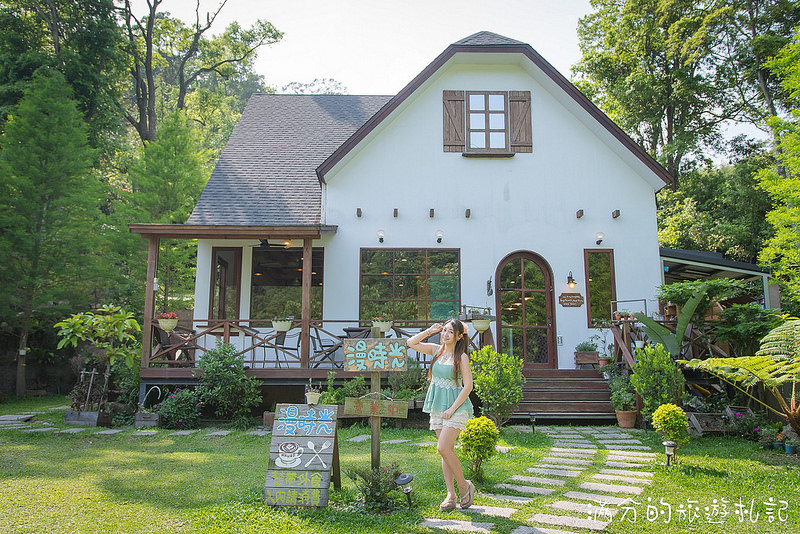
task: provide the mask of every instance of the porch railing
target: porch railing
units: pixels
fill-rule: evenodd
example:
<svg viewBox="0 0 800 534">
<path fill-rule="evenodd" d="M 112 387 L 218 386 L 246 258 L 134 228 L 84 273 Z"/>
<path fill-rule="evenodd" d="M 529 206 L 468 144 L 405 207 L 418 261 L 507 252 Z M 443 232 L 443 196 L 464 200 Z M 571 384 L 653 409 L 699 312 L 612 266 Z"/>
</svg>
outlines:
<svg viewBox="0 0 800 534">
<path fill-rule="evenodd" d="M 314 320 L 310 322 L 309 333 L 308 354 L 302 354 L 301 321 L 294 321 L 289 330 L 284 332 L 276 331 L 268 320 L 213 320 L 205 321 L 182 322 L 171 332 L 162 331 L 154 320 L 152 326 L 152 346 L 148 354 L 145 350 L 142 368 L 194 368 L 202 354 L 215 347 L 218 342 L 231 343 L 237 350 L 237 355 L 244 355 L 244 365 L 251 369 L 343 369 L 344 356 L 343 339 L 371 336 L 371 324 L 352 320 Z M 401 337 L 408 338 L 430 325 L 430 322 L 414 321 L 403 321 L 386 333 L 384 337 Z M 429 365 L 431 357 L 425 354 L 410 351 L 410 356 L 415 358 L 424 368 Z M 471 330 L 470 350 L 477 350 L 482 341 L 481 335 Z"/>
</svg>

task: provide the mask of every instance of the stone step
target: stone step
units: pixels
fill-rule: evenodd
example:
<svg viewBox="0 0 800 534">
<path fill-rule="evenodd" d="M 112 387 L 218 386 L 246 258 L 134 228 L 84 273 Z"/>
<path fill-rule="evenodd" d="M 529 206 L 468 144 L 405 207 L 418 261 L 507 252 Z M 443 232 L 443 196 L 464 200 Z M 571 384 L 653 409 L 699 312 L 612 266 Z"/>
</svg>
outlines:
<svg viewBox="0 0 800 534">
<path fill-rule="evenodd" d="M 598 449 L 593 449 L 575 448 L 554 446 L 551 449 L 552 452 L 579 454 L 592 457 L 596 455 Z"/>
<path fill-rule="evenodd" d="M 572 531 L 566 531 L 558 529 L 552 529 L 541 527 L 537 528 L 532 526 L 522 525 L 512 531 L 511 534 L 578 534 Z"/>
<path fill-rule="evenodd" d="M 567 458 L 575 458 L 587 460 L 591 460 L 595 456 L 595 452 L 583 452 L 579 453 L 573 452 L 561 452 L 557 450 L 551 450 L 549 453 L 550 456 L 555 456 Z"/>
<path fill-rule="evenodd" d="M 635 484 L 640 484 L 651 485 L 652 481 L 647 479 L 611 474 L 595 474 L 590 477 L 591 479 L 598 480 L 606 480 L 610 481 L 623 482 Z"/>
<path fill-rule="evenodd" d="M 647 478 L 652 478 L 655 474 L 651 472 L 639 471 L 635 471 L 620 469 L 600 469 L 599 472 L 601 474 L 613 474 L 627 476 Z"/>
<path fill-rule="evenodd" d="M 631 498 L 629 497 L 619 497 L 601 494 L 575 491 L 565 492 L 563 496 L 567 498 L 594 502 L 601 506 L 606 505 L 621 505 L 630 502 Z"/>
<path fill-rule="evenodd" d="M 535 477 L 519 475 L 514 475 L 510 477 L 510 481 L 517 482 L 521 482 L 527 484 L 536 484 L 553 485 L 562 486 L 566 484 L 564 480 L 553 479 L 540 477 Z"/>
<path fill-rule="evenodd" d="M 611 521 L 601 521 L 571 516 L 567 516 L 548 514 L 536 513 L 529 519 L 535 522 L 568 527 L 590 529 L 588 530 L 603 531 Z"/>
<path fill-rule="evenodd" d="M 449 519 L 427 518 L 419 524 L 421 526 L 433 529 L 445 530 L 461 532 L 471 532 L 489 534 L 494 528 L 494 523 L 479 523 L 470 521 Z"/>
<path fill-rule="evenodd" d="M 575 478 L 579 477 L 582 473 L 582 471 L 576 470 L 557 469 L 553 469 L 541 468 L 534 467 L 532 468 L 527 468 L 527 471 L 534 474 L 539 474 L 559 476 L 570 477 Z"/>
<path fill-rule="evenodd" d="M 481 493 L 481 497 L 490 499 L 495 500 L 500 500 L 513 502 L 522 504 L 526 504 L 534 500 L 533 498 L 520 496 L 497 494 L 493 494 Z"/>
<path fill-rule="evenodd" d="M 616 451 L 609 451 L 609 455 L 623 456 L 633 458 L 639 458 L 639 461 L 648 461 L 645 460 L 640 459 L 646 457 L 651 458 L 657 458 L 658 454 L 651 452 L 634 452 L 622 450 Z"/>
<path fill-rule="evenodd" d="M 579 471 L 583 471 L 587 469 L 587 467 L 581 466 L 560 464 L 556 464 L 540 463 L 535 466 L 539 468 L 554 469 L 559 469 Z"/>
<path fill-rule="evenodd" d="M 596 450 L 596 445 L 589 442 L 588 441 L 583 443 L 579 442 L 561 441 L 557 441 L 553 444 L 557 447 L 568 447 L 582 449 L 589 449 Z"/>
<path fill-rule="evenodd" d="M 606 461 L 604 465 L 611 467 L 622 468 L 636 468 L 647 467 L 639 463 L 635 463 L 619 461 Z"/>
<path fill-rule="evenodd" d="M 651 447 L 644 445 L 629 445 L 611 444 L 605 446 L 610 451 L 614 450 L 615 451 L 629 451 L 627 450 L 636 451 L 652 451 Z"/>
<path fill-rule="evenodd" d="M 591 465 L 593 461 L 573 458 L 565 458 L 550 456 L 541 458 L 541 461 L 562 464 L 578 465 L 587 466 Z"/>
<path fill-rule="evenodd" d="M 561 510 L 581 513 L 606 517 L 610 519 L 619 511 L 615 508 L 609 508 L 605 506 L 599 506 L 595 504 L 588 504 L 570 501 L 558 500 L 547 504 L 547 506 Z"/>
<path fill-rule="evenodd" d="M 509 518 L 518 510 L 517 508 L 503 507 L 498 507 L 494 506 L 473 504 L 473 505 L 466 509 L 459 508 L 460 511 L 480 514 L 495 517 L 500 517 Z"/>
<path fill-rule="evenodd" d="M 588 482 L 584 482 L 579 485 L 580 488 L 595 491 L 603 491 L 611 493 L 623 493 L 637 495 L 641 494 L 643 492 L 644 488 L 637 486 L 627 486 Z"/>
<path fill-rule="evenodd" d="M 541 495 L 549 495 L 555 491 L 554 489 L 523 485 L 515 485 L 511 484 L 501 483 L 502 484 L 497 484 L 493 487 L 500 489 L 505 489 L 515 491 L 522 493 Z"/>
</svg>

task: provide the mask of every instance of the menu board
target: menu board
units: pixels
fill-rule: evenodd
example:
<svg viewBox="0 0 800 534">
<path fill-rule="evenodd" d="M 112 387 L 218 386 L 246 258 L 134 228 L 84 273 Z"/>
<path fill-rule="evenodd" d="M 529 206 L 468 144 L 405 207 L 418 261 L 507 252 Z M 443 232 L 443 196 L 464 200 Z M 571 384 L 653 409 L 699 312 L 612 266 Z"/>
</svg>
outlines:
<svg viewBox="0 0 800 534">
<path fill-rule="evenodd" d="M 327 507 L 336 438 L 337 405 L 277 404 L 276 414 L 270 446 L 269 461 L 264 492 L 264 503 L 273 506 L 294 506 Z"/>
</svg>

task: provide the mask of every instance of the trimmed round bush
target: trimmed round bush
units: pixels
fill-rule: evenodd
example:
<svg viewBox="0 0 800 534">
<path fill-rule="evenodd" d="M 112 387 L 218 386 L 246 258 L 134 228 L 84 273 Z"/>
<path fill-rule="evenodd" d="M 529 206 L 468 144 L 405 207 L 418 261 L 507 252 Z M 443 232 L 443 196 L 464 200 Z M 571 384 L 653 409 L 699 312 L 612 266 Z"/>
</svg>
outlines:
<svg viewBox="0 0 800 534">
<path fill-rule="evenodd" d="M 487 417 L 484 416 L 476 418 L 471 418 L 468 422 L 466 428 L 459 436 L 464 454 L 468 457 L 473 460 L 473 471 L 475 479 L 479 481 L 482 480 L 482 475 L 481 466 L 483 461 L 488 459 L 496 453 L 496 447 L 499 437 L 499 430 L 493 421 Z"/>
<path fill-rule="evenodd" d="M 655 430 L 667 440 L 674 441 L 678 446 L 688 442 L 689 436 L 688 432 L 689 426 L 684 410 L 674 404 L 668 403 L 660 405 L 653 413 L 652 420 L 652 425 Z"/>
</svg>

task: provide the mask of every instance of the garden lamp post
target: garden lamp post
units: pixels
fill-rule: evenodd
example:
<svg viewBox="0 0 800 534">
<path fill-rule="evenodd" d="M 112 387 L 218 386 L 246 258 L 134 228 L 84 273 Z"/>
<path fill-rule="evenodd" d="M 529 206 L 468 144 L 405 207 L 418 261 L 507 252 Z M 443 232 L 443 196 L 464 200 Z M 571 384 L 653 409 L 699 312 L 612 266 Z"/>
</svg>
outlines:
<svg viewBox="0 0 800 534">
<path fill-rule="evenodd" d="M 407 473 L 403 473 L 398 476 L 395 480 L 395 482 L 406 496 L 408 501 L 409 508 L 413 507 L 410 495 L 412 491 L 412 486 L 411 488 L 410 483 L 413 479 L 413 475 Z"/>
<path fill-rule="evenodd" d="M 532 433 L 535 433 L 536 413 L 534 412 L 529 412 L 529 416 L 531 427 Z"/>
<path fill-rule="evenodd" d="M 665 441 L 661 444 L 665 447 L 665 453 L 667 461 L 667 466 L 669 466 L 671 462 L 671 459 L 674 459 L 676 454 L 676 443 L 672 441 Z"/>
</svg>

